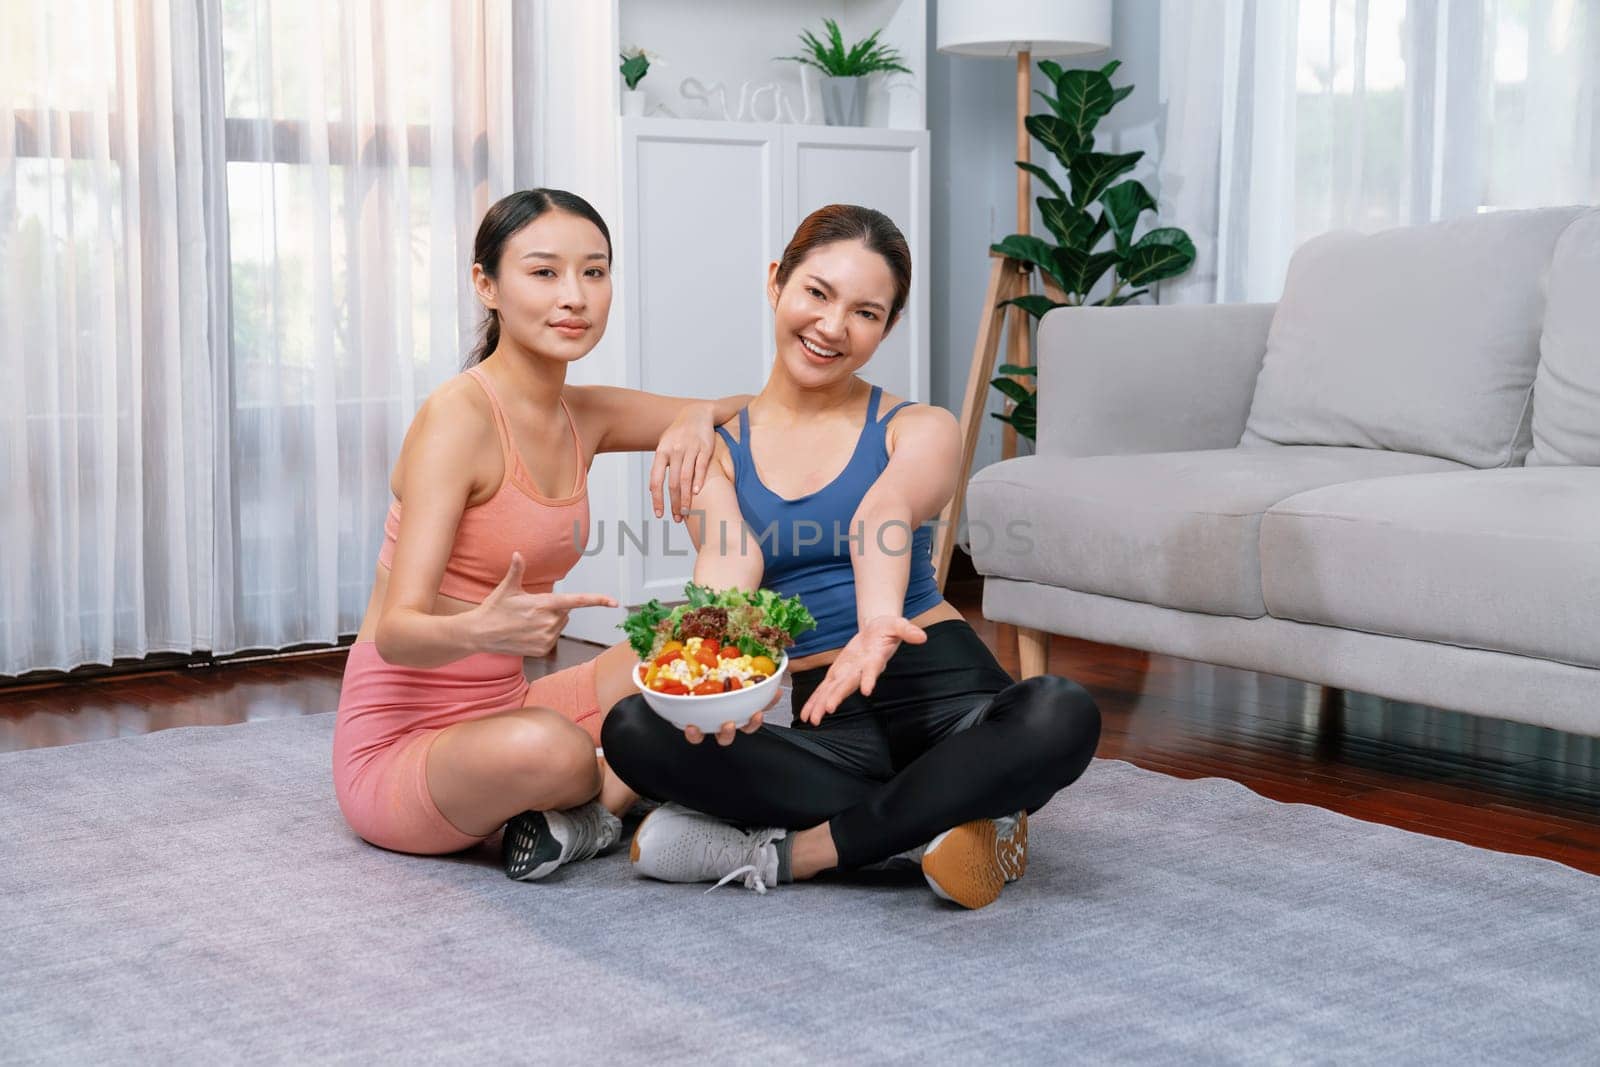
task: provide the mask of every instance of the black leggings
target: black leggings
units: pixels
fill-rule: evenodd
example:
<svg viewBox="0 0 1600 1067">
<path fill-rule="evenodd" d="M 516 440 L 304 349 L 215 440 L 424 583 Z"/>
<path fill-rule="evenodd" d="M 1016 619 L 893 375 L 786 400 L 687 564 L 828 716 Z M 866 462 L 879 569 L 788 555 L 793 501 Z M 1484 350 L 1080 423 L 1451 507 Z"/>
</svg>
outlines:
<svg viewBox="0 0 1600 1067">
<path fill-rule="evenodd" d="M 601 739 L 607 762 L 629 786 L 647 797 L 672 802 L 739 824 L 801 830 L 829 821 L 841 868 L 863 867 L 923 844 L 941 832 L 971 820 L 1036 810 L 1081 775 L 1095 752 L 1101 719 L 1092 697 L 1074 681 L 1047 675 L 1014 683 L 966 621 L 950 620 L 927 626 L 928 642 L 899 647 L 869 698 L 856 692 L 815 728 L 799 722 L 788 728 L 768 725 L 723 747 L 710 739 L 695 746 L 635 694 L 614 705 L 604 723 Z M 827 673 L 824 666 L 794 675 L 792 701 L 796 714 Z"/>
</svg>

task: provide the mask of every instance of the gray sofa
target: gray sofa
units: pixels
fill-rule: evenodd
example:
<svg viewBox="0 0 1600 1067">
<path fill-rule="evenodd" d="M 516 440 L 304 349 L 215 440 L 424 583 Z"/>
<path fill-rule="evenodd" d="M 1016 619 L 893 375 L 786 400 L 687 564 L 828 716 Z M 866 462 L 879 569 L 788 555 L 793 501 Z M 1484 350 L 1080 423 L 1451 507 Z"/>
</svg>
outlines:
<svg viewBox="0 0 1600 1067">
<path fill-rule="evenodd" d="M 988 466 L 971 478 L 967 511 L 974 564 L 985 577 L 984 613 L 1020 628 L 1024 674 L 1043 672 L 1046 634 L 1063 634 L 1511 720 L 1600 736 L 1600 209 L 1512 211 L 1370 235 L 1328 234 L 1296 251 L 1278 304 L 1060 309 L 1046 316 L 1039 331 L 1039 435 L 1036 454 Z"/>
</svg>

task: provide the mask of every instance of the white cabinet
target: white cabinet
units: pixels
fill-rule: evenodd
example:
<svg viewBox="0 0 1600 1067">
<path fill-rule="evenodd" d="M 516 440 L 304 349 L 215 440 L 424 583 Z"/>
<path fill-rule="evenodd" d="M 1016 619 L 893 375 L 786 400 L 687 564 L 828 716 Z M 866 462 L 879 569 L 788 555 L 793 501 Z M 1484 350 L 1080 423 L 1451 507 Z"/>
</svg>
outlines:
<svg viewBox="0 0 1600 1067">
<path fill-rule="evenodd" d="M 705 395 L 756 391 L 764 380 L 773 350 L 765 292 L 765 268 L 787 235 L 780 185 L 781 147 L 774 126 L 661 119 L 623 120 L 623 208 L 620 275 L 624 292 L 628 385 L 647 390 L 676 394 Z"/>
<path fill-rule="evenodd" d="M 913 290 L 903 319 L 863 371 L 863 377 L 900 396 L 924 402 L 929 396 L 927 283 L 929 240 L 928 133 L 916 130 L 630 118 L 621 123 L 622 204 L 618 256 L 626 339 L 625 384 L 655 392 L 705 396 L 759 391 L 772 364 L 774 339 L 765 290 L 767 271 L 800 221 L 814 209 L 835 202 L 858 203 L 885 212 L 905 233 L 913 258 Z M 633 472 L 623 520 L 634 533 L 648 531 L 648 549 L 625 543 L 625 602 L 678 598 L 693 569 L 685 530 L 652 516 L 647 487 L 648 457 L 632 457 Z"/>
</svg>

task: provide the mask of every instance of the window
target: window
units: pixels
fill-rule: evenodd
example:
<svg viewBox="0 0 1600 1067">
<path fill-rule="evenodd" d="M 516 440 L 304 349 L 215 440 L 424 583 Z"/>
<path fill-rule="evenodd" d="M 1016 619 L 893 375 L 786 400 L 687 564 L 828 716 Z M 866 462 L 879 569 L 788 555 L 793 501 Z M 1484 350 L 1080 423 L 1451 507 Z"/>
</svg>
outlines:
<svg viewBox="0 0 1600 1067">
<path fill-rule="evenodd" d="M 0 318 L 0 464 L 16 497 L 0 519 L 14 550 L 0 564 L 0 674 L 172 650 L 277 647 L 352 633 L 363 611 L 389 496 L 389 467 L 419 400 L 459 367 L 480 315 L 464 283 L 476 221 L 491 200 L 528 181 L 529 94 L 510 81 L 529 48 L 533 8 L 503 0 L 429 0 L 411 3 L 221 0 L 145 6 L 106 0 L 25 0 L 0 6 Z"/>
</svg>

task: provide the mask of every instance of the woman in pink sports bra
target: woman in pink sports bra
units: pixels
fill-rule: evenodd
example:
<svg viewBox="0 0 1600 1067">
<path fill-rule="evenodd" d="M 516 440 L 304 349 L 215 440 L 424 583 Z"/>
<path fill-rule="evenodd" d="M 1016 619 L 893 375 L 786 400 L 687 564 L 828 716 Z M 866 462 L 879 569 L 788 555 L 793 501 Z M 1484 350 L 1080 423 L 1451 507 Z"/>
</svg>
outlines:
<svg viewBox="0 0 1600 1067">
<path fill-rule="evenodd" d="M 605 594 L 551 592 L 581 556 L 590 528 L 585 474 L 596 452 L 657 450 L 650 485 L 660 517 L 664 474 L 674 519 L 682 519 L 713 452 L 713 426 L 732 417 L 749 397 L 689 401 L 611 387 L 565 385 L 567 366 L 592 350 L 604 332 L 612 298 L 610 231 L 587 201 L 561 190 L 539 189 L 511 194 L 490 207 L 476 235 L 472 280 L 487 314 L 485 336 L 464 373 L 444 383 L 420 406 L 390 480 L 394 493 L 369 604 L 347 663 L 334 735 L 334 781 L 340 809 L 355 832 L 378 847 L 422 855 L 464 850 L 505 827 L 503 858 L 508 876 L 529 880 L 614 844 L 621 814 L 636 798 L 595 756 L 603 712 L 633 690 L 630 674 L 635 658 L 625 641 L 585 663 L 527 683 L 522 661 L 550 653 L 573 608 L 617 603 Z"/>
</svg>

